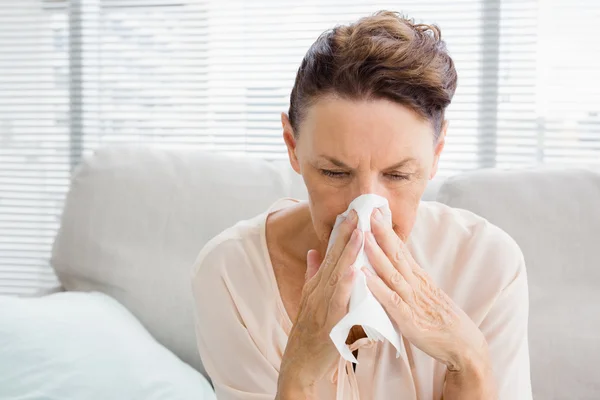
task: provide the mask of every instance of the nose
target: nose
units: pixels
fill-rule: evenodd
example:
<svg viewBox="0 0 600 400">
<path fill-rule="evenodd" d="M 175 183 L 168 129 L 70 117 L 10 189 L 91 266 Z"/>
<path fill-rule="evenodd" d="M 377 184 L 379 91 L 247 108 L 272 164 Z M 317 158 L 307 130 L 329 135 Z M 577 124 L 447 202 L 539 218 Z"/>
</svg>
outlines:
<svg viewBox="0 0 600 400">
<path fill-rule="evenodd" d="M 381 196 L 385 195 L 383 186 L 378 178 L 378 174 L 370 172 L 360 175 L 356 178 L 354 187 L 353 192 L 354 198 L 358 197 L 365 194 L 376 194 Z"/>
</svg>

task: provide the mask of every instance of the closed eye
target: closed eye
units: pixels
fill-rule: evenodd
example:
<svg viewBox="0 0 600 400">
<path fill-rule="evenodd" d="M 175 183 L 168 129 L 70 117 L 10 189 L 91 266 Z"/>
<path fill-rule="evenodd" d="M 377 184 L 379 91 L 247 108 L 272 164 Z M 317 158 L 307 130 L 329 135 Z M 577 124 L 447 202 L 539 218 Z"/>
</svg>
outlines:
<svg viewBox="0 0 600 400">
<path fill-rule="evenodd" d="M 385 174 L 386 177 L 392 180 L 398 181 L 401 180 L 408 180 L 410 176 L 401 174 L 389 173 L 391 174 Z"/>
<path fill-rule="evenodd" d="M 350 173 L 343 171 L 336 171 L 324 169 L 320 169 L 321 174 L 322 174 L 329 177 L 336 178 L 345 178 L 350 175 L 348 174 Z"/>
</svg>

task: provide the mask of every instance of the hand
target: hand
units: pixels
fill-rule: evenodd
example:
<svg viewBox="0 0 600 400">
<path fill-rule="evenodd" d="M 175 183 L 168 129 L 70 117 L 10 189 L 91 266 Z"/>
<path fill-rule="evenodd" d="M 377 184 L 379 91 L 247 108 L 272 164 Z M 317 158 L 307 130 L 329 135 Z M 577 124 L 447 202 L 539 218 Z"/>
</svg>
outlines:
<svg viewBox="0 0 600 400">
<path fill-rule="evenodd" d="M 482 333 L 469 317 L 440 289 L 434 283 L 430 277 L 416 262 L 404 244 L 388 222 L 384 221 L 379 210 L 375 210 L 371 219 L 372 234 L 366 232 L 365 249 L 367 256 L 377 275 L 365 268 L 363 270 L 367 276 L 367 284 L 374 295 L 382 305 L 403 336 L 425 353 L 447 365 L 449 371 L 456 372 L 478 365 L 487 365 L 487 344 Z"/>
<path fill-rule="evenodd" d="M 362 232 L 356 229 L 358 219 L 355 211 L 351 211 L 346 220 L 340 225 L 337 239 L 322 261 L 316 250 L 309 250 L 307 257 L 306 281 L 303 289 L 298 316 L 291 330 L 286 348 L 282 359 L 277 390 L 283 391 L 288 390 L 303 391 L 324 377 L 331 371 L 340 355 L 329 336 L 331 330 L 343 317 L 347 312 L 355 272 L 352 265 L 356 259 L 362 243 Z"/>
</svg>

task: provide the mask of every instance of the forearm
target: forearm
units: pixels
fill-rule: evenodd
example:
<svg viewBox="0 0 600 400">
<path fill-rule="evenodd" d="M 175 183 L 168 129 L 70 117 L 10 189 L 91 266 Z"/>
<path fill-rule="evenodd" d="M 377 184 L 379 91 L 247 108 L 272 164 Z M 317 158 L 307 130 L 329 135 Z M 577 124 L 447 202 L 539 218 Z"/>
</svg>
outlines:
<svg viewBox="0 0 600 400">
<path fill-rule="evenodd" d="M 282 388 L 278 390 L 275 400 L 309 400 L 315 398 L 305 391 L 299 388 Z"/>
<path fill-rule="evenodd" d="M 316 399 L 314 392 L 314 385 L 304 378 L 296 368 L 284 368 L 280 372 L 277 387 L 277 394 L 274 400 L 311 400 Z"/>
<path fill-rule="evenodd" d="M 445 381 L 443 395 L 444 400 L 497 400 L 497 390 L 490 362 L 487 357 L 467 360 L 456 370 L 448 370 Z"/>
</svg>

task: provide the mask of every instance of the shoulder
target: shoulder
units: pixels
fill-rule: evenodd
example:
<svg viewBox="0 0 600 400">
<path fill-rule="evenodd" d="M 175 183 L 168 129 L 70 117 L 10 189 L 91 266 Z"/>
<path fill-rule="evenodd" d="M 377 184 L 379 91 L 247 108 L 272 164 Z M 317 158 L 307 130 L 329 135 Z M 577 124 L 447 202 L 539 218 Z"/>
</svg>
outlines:
<svg viewBox="0 0 600 400">
<path fill-rule="evenodd" d="M 273 272 L 268 269 L 271 265 L 266 243 L 266 229 L 267 217 L 279 210 L 287 208 L 299 202 L 298 200 L 290 198 L 283 198 L 276 201 L 264 212 L 250 219 L 240 221 L 231 227 L 225 230 L 206 243 L 198 255 L 191 270 L 192 278 L 194 282 L 209 278 L 214 279 L 220 277 L 226 277 L 239 280 L 246 278 L 253 280 L 261 279 L 269 282 Z"/>
<path fill-rule="evenodd" d="M 462 290 L 470 294 L 486 291 L 489 295 L 494 296 L 510 285 L 518 276 L 526 274 L 522 251 L 516 242 L 508 233 L 479 215 L 464 209 L 453 208 L 438 202 L 422 202 L 419 207 L 417 220 L 414 226 L 416 251 L 430 256 L 425 256 L 446 285 L 456 290 Z"/>
<path fill-rule="evenodd" d="M 503 230 L 486 219 L 470 211 L 464 209 L 454 208 L 438 202 L 421 202 L 418 213 L 417 221 L 418 229 L 426 230 L 430 235 L 435 231 L 439 234 L 435 236 L 442 241 L 452 241 L 461 246 L 474 246 L 472 245 L 484 246 L 484 250 L 492 250 L 497 249 L 508 250 L 512 253 L 520 253 L 519 247 L 513 238 Z"/>
<path fill-rule="evenodd" d="M 225 230 L 213 238 L 202 248 L 193 265 L 191 272 L 192 285 L 195 297 L 207 297 L 214 293 L 220 286 L 224 286 L 228 292 L 237 291 L 244 287 L 250 289 L 253 285 L 263 286 L 269 281 L 266 272 L 267 264 L 263 250 L 263 232 L 266 215 L 262 214 L 251 219 L 240 221 L 233 226 Z"/>
</svg>

